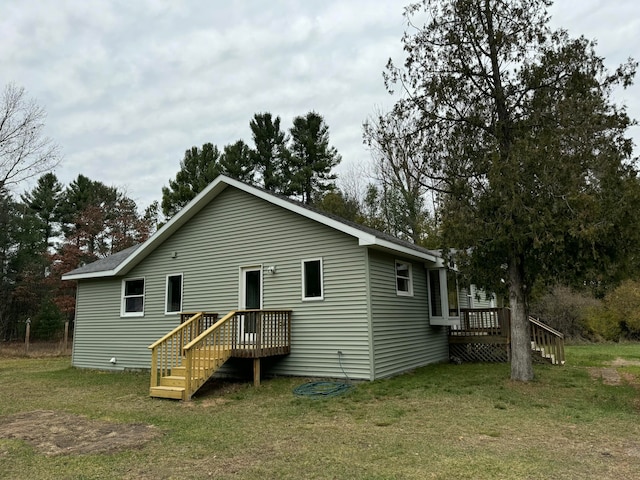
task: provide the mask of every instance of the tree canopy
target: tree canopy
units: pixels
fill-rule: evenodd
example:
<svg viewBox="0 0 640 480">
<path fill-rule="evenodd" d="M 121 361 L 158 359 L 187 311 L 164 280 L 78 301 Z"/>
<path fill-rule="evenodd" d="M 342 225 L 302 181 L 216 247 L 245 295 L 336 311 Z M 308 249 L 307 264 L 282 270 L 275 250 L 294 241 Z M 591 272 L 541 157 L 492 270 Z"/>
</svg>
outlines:
<svg viewBox="0 0 640 480">
<path fill-rule="evenodd" d="M 595 43 L 582 37 L 572 39 L 565 30 L 551 31 L 547 9 L 551 2 L 544 0 L 491 1 L 487 0 L 425 0 L 406 7 L 407 30 L 403 38 L 406 60 L 401 67 L 390 60 L 384 78 L 391 93 L 399 88 L 403 94 L 390 114 L 401 121 L 412 118 L 413 128 L 426 139 L 422 153 L 429 155 L 421 165 L 425 187 L 438 191 L 441 210 L 439 226 L 445 246 L 457 249 L 456 260 L 462 272 L 477 284 L 495 289 L 504 280 L 512 312 L 512 379 L 526 381 L 532 378 L 529 338 L 528 305 L 532 285 L 568 275 L 578 281 L 604 281 L 611 263 L 619 263 L 629 250 L 628 239 L 638 240 L 631 214 L 638 206 L 636 171 L 630 159 L 632 144 L 626 136 L 630 121 L 624 108 L 612 102 L 612 88 L 631 85 L 637 64 L 632 60 L 610 73 L 595 52 Z M 631 220 L 631 224 L 618 223 L 622 219 Z"/>
<path fill-rule="evenodd" d="M 59 147 L 49 138 L 43 135 L 46 113 L 34 100 L 28 98 L 24 88 L 9 83 L 5 88 L 0 99 L 0 190 L 52 169 L 59 161 Z"/>
</svg>

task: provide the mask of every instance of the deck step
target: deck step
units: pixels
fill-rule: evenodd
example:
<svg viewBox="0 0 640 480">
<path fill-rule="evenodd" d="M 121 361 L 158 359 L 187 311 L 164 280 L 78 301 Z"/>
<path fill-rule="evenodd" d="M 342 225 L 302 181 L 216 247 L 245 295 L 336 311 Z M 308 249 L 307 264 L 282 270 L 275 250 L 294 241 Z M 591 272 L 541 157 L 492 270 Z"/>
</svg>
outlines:
<svg viewBox="0 0 640 480">
<path fill-rule="evenodd" d="M 184 387 L 185 383 L 185 376 L 173 375 L 161 377 L 160 382 L 160 386 L 179 387 Z"/>
<path fill-rule="evenodd" d="M 150 396 L 160 398 L 165 398 L 182 400 L 184 397 L 185 387 L 169 386 L 157 386 L 150 388 Z"/>
</svg>

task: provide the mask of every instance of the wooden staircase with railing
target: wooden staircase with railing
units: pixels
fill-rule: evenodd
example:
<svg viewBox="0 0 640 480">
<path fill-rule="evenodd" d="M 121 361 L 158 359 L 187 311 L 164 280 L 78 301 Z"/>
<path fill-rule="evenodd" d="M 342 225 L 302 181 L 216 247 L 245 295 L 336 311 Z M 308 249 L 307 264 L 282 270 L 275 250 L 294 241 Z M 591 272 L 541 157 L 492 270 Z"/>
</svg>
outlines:
<svg viewBox="0 0 640 480">
<path fill-rule="evenodd" d="M 200 312 L 183 316 L 183 323 L 147 348 L 152 350 L 150 395 L 154 397 L 187 400 L 231 357 L 254 358 L 254 383 L 259 384 L 260 366 L 260 358 L 290 353 L 290 340 L 291 310 L 245 310 L 230 312 L 219 320 L 217 314 Z"/>
<path fill-rule="evenodd" d="M 510 310 L 506 308 L 488 308 L 484 309 L 460 309 L 460 324 L 449 328 L 449 342 L 450 356 L 465 361 L 507 362 L 510 358 L 511 337 L 510 332 Z M 533 354 L 542 361 L 546 361 L 558 365 L 564 364 L 564 335 L 535 318 L 529 317 L 531 329 L 531 346 Z"/>
</svg>

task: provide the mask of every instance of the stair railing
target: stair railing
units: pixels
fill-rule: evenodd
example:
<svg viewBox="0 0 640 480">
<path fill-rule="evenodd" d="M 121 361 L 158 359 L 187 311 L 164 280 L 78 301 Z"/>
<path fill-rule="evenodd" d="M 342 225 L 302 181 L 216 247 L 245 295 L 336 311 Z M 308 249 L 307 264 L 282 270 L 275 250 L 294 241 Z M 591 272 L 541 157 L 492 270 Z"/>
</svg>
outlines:
<svg viewBox="0 0 640 480">
<path fill-rule="evenodd" d="M 148 347 L 151 351 L 151 378 L 150 382 L 152 388 L 158 386 L 160 377 L 169 375 L 173 368 L 182 365 L 183 354 L 183 350 L 185 346 L 200 335 L 206 328 L 209 325 L 217 319 L 217 313 L 209 313 L 199 312 L 192 315 L 177 327 L 155 342 Z"/>
<path fill-rule="evenodd" d="M 545 357 L 551 360 L 553 364 L 561 365 L 565 363 L 564 344 L 564 335 L 560 332 L 545 324 L 530 315 L 529 319 L 531 326 L 531 336 L 532 346 L 540 352 Z"/>
<path fill-rule="evenodd" d="M 183 347 L 183 351 L 185 359 L 185 399 L 189 399 L 231 355 L 234 341 L 237 336 L 237 311 L 231 311 Z"/>
</svg>

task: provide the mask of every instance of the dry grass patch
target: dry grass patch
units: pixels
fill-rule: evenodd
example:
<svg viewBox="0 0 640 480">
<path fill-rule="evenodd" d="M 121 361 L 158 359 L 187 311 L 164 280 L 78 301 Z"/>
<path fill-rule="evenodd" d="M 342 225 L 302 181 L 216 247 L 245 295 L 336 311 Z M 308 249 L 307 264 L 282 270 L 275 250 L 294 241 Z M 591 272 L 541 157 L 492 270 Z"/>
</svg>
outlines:
<svg viewBox="0 0 640 480">
<path fill-rule="evenodd" d="M 122 424 L 96 420 L 92 420 L 82 416 L 47 410 L 29 411 L 6 416 L 0 419 L 0 438 L 23 440 L 30 444 L 39 452 L 47 456 L 58 455 L 111 453 L 123 450 L 138 448 L 160 435 L 160 431 L 152 426 L 140 424 Z"/>
</svg>

